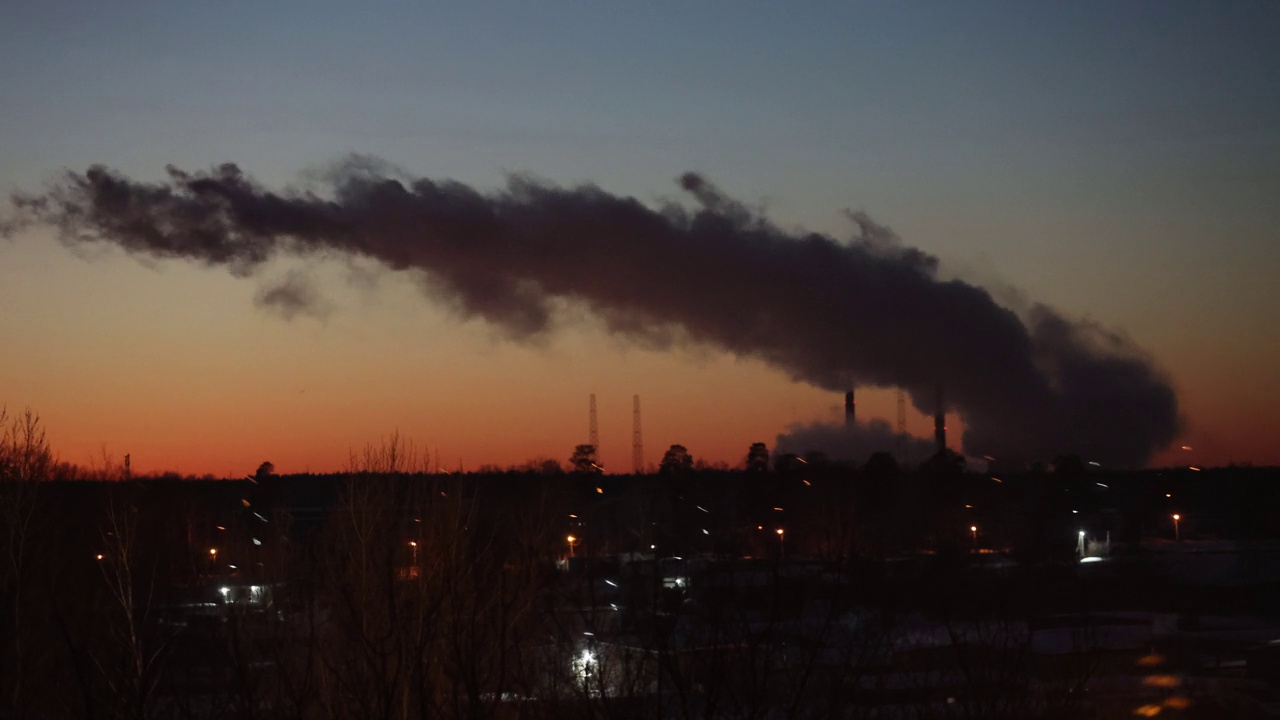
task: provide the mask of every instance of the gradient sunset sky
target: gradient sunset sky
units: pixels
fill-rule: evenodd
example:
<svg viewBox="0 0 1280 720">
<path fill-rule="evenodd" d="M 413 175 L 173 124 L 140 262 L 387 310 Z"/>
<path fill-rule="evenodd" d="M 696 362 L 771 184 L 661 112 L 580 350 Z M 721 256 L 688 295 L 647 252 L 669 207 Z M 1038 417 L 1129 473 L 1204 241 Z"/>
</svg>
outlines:
<svg viewBox="0 0 1280 720">
<path fill-rule="evenodd" d="M 1188 430 L 1155 464 L 1280 463 L 1280 3 L 1269 2 L 417 3 L 15 2 L 0 21 L 0 192 L 38 191 L 62 172 L 101 163 L 136 178 L 160 181 L 169 163 L 192 171 L 231 161 L 270 187 L 299 186 L 351 152 L 381 157 L 415 175 L 497 188 L 511 172 L 566 185 L 587 182 L 652 205 L 681 197 L 675 177 L 696 170 L 785 227 L 849 236 L 845 208 L 865 211 L 910 244 L 942 259 L 943 274 L 983 285 L 1012 307 L 1035 300 L 1124 333 L 1153 356 L 1175 385 Z M 135 472 L 244 475 L 268 459 L 282 472 L 340 470 L 350 453 L 397 430 L 450 466 L 513 465 L 538 456 L 563 460 L 586 438 L 588 395 L 598 395 L 602 462 L 611 470 L 630 469 L 632 394 L 642 396 L 647 462 L 678 441 L 700 459 L 737 465 L 755 440 L 770 444 L 793 423 L 838 419 L 840 396 L 795 382 L 767 365 L 698 346 L 654 351 L 610 335 L 591 316 L 535 343 L 517 343 L 477 320 L 461 320 L 404 276 L 312 258 L 305 266 L 324 281 L 326 313 L 285 319 L 254 304 L 265 279 L 289 273 L 284 259 L 253 279 L 177 260 L 143 261 L 106 246 L 69 249 L 47 228 L 31 228 L 0 242 L 0 404 L 38 411 L 62 460 L 87 465 L 130 452 Z M 859 416 L 894 418 L 894 391 L 861 388 Z M 927 437 L 931 421 L 912 410 L 909 429 Z"/>
</svg>

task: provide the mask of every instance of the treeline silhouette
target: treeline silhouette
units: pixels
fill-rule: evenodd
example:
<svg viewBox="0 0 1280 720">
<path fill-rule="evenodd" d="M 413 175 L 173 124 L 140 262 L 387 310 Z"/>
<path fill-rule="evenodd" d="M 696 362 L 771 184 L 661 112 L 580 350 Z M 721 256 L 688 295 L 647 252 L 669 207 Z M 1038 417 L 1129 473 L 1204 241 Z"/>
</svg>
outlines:
<svg viewBox="0 0 1280 720">
<path fill-rule="evenodd" d="M 946 461 L 908 473 L 882 455 L 857 468 L 822 462 L 764 464 L 753 446 L 747 471 L 699 469 L 682 456 L 663 472 L 633 477 L 562 471 L 543 461 L 518 471 L 435 474 L 398 435 L 353 456 L 342 474 L 279 476 L 268 462 L 240 480 L 130 479 L 121 465 L 105 461 L 97 475 L 113 482 L 55 481 L 58 465 L 34 414 L 4 418 L 0 465 L 0 716 L 17 718 L 802 717 L 943 717 L 1077 717 L 1089 704 L 1081 690 L 1101 663 L 1086 647 L 1047 663 L 1028 652 L 1035 617 L 1176 603 L 1155 578 L 1131 572 L 1083 581 L 1074 569 L 1075 528 L 1084 522 L 1121 544 L 1159 531 L 1166 493 L 1202 505 L 1185 528 L 1191 535 L 1275 536 L 1273 472 L 1240 469 L 1229 483 L 1183 472 L 1106 475 L 1063 464 L 1063 471 L 1004 478 L 966 472 Z M 943 643 L 907 643 L 924 626 L 943 634 Z M 986 569 L 995 556 L 1019 559 L 1016 568 Z"/>
</svg>

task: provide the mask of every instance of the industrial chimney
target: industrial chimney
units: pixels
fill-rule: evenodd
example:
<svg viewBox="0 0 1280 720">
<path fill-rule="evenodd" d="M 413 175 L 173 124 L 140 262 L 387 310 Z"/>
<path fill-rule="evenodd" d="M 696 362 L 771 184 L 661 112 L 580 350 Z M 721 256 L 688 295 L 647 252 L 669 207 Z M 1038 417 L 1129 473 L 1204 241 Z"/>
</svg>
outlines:
<svg viewBox="0 0 1280 720">
<path fill-rule="evenodd" d="M 941 453 L 947 449 L 946 437 L 945 414 L 945 404 L 944 389 L 941 384 L 937 388 L 935 418 L 934 424 L 935 434 L 935 440 L 938 452 Z"/>
<path fill-rule="evenodd" d="M 853 427 L 856 422 L 856 405 L 854 397 L 854 390 L 850 389 L 845 394 L 845 418 L 847 427 Z"/>
</svg>

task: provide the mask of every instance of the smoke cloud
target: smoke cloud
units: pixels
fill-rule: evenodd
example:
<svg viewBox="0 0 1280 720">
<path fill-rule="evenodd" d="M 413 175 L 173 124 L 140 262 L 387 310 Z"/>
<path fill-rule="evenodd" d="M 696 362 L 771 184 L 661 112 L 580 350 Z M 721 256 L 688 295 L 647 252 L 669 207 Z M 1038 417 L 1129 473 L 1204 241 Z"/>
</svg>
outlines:
<svg viewBox="0 0 1280 720">
<path fill-rule="evenodd" d="M 328 316 L 330 309 L 310 277 L 302 271 L 295 268 L 290 270 L 283 277 L 261 287 L 255 296 L 255 304 L 277 314 L 288 321 L 300 316 L 308 316 L 322 320 Z"/>
<path fill-rule="evenodd" d="M 798 424 L 788 428 L 787 432 L 777 436 L 775 453 L 780 455 L 789 453 L 804 457 L 815 451 L 822 452 L 831 460 L 866 462 L 873 453 L 884 451 L 891 452 L 900 463 L 918 464 L 932 456 L 936 451 L 933 441 L 895 432 L 885 420 L 873 419 L 868 422 L 859 421 L 856 426 L 850 427 L 842 423 L 820 423 Z"/>
<path fill-rule="evenodd" d="M 919 409 L 932 415 L 931 399 L 939 383 L 965 422 L 964 450 L 971 455 L 1042 457 L 1069 450 L 1108 464 L 1139 465 L 1174 438 L 1180 427 L 1175 391 L 1148 357 L 1124 337 L 1089 323 L 1075 322 L 1040 304 L 1019 315 L 1000 305 L 980 286 L 938 278 L 936 258 L 907 246 L 863 214 L 850 214 L 859 231 L 851 240 L 784 231 L 693 173 L 678 178 L 694 203 L 652 206 L 587 185 L 565 188 L 514 175 L 502 189 L 484 192 L 455 181 L 408 178 L 379 162 L 357 158 L 337 166 L 327 177 L 327 192 L 268 190 L 230 164 L 194 174 L 170 167 L 164 183 L 139 182 L 100 166 L 66 174 L 42 194 L 13 196 L 16 213 L 6 230 L 30 223 L 54 225 L 68 244 L 109 242 L 139 256 L 184 259 L 251 276 L 275 256 L 343 255 L 372 260 L 394 271 L 415 271 L 433 297 L 443 298 L 463 317 L 483 319 L 519 340 L 554 330 L 557 306 L 569 300 L 590 308 L 614 332 L 655 344 L 687 339 L 765 361 L 799 380 L 837 392 L 848 378 L 860 386 L 902 386 Z M 286 288 L 260 300 L 299 312 L 313 299 L 309 292 Z"/>
</svg>

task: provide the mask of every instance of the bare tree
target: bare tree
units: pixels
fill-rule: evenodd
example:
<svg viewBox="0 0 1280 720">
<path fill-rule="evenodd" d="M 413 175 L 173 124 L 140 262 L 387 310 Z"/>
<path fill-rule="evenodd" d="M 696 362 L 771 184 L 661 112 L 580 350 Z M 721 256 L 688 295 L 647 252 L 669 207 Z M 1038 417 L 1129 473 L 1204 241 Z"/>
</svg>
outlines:
<svg viewBox="0 0 1280 720">
<path fill-rule="evenodd" d="M 103 550 L 99 564 L 113 604 L 107 615 L 115 615 L 107 623 L 115 652 L 94 658 L 98 671 L 107 684 L 116 702 L 113 715 L 124 718 L 146 718 L 158 683 L 166 643 L 153 637 L 156 585 L 155 566 L 140 559 L 138 510 L 132 501 L 132 488 L 114 488 L 106 508 L 106 520 L 101 539 Z"/>
<path fill-rule="evenodd" d="M 35 522 L 40 483 L 50 477 L 56 463 L 39 416 L 29 408 L 20 415 L 10 417 L 4 408 L 0 406 L 0 541 L 3 545 L 3 565 L 0 569 L 0 586 L 9 609 L 9 642 L 0 667 L 7 667 L 6 699 L 11 713 L 18 718 L 28 714 L 31 700 L 27 688 L 33 669 L 32 646 L 26 642 L 31 624 L 26 616 L 31 609 L 30 577 L 40 529 Z"/>
</svg>

